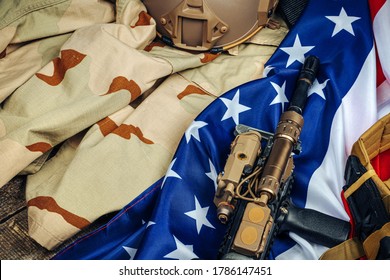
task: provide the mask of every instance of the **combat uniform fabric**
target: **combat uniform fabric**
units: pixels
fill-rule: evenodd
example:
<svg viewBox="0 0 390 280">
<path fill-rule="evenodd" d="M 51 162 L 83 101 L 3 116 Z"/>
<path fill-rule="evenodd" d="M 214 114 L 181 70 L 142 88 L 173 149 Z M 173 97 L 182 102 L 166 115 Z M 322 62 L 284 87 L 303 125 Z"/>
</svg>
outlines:
<svg viewBox="0 0 390 280">
<path fill-rule="evenodd" d="M 69 37 L 74 30 L 87 26 L 99 23 L 106 23 L 115 21 L 115 13 L 114 6 L 106 1 L 90 0 L 25 0 L 21 1 L 2 1 L 0 5 L 0 78 L 1 82 L 0 87 L 0 101 L 2 101 L 57 55 L 60 48 Z"/>
<path fill-rule="evenodd" d="M 248 42 L 227 53 L 220 54 L 202 53 L 192 53 L 172 48 L 156 40 L 155 20 L 150 17 L 141 1 L 137 0 L 117 1 L 115 7 L 109 1 L 87 1 L 92 7 L 91 15 L 82 12 L 89 9 L 83 1 L 41 1 L 53 9 L 57 6 L 61 12 L 49 20 L 63 22 L 69 14 L 69 26 L 64 23 L 60 24 L 56 32 L 44 29 L 49 25 L 41 25 L 39 34 L 31 35 L 13 52 L 7 51 L 12 47 L 7 47 L 4 57 L 0 61 L 0 67 L 11 72 L 0 74 L 0 83 L 8 86 L 0 89 L 3 102 L 0 112 L 0 180 L 2 186 L 16 174 L 27 174 L 26 193 L 30 236 L 43 246 L 51 250 L 103 215 L 120 209 L 165 174 L 177 146 L 184 132 L 198 114 L 217 97 L 226 91 L 245 82 L 262 77 L 265 64 L 289 30 L 285 25 L 276 30 L 264 29 Z M 30 48 L 40 51 L 33 52 L 34 59 L 25 63 L 14 58 L 23 58 Z M 8 43 L 1 41 L 0 46 L 22 43 L 8 34 Z M 2 26 L 0 33 L 11 34 L 7 26 Z M 39 17 L 45 17 L 49 13 L 40 13 Z M 61 10 L 62 5 L 67 5 L 67 9 Z M 12 77 L 20 76 L 19 80 Z"/>
</svg>

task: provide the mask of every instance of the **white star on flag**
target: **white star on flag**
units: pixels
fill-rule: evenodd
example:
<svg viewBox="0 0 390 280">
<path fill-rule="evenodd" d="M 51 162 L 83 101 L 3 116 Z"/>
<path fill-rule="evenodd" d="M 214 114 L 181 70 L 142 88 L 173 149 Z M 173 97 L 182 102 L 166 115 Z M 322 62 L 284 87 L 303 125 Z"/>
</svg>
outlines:
<svg viewBox="0 0 390 280">
<path fill-rule="evenodd" d="M 284 112 L 284 103 L 288 103 L 289 101 L 286 96 L 285 93 L 286 83 L 285 81 L 281 87 L 277 84 L 272 82 L 271 83 L 273 87 L 277 93 L 277 95 L 270 104 L 271 105 L 277 104 L 281 103 L 282 108 L 282 112 Z"/>
<path fill-rule="evenodd" d="M 217 179 L 218 175 L 216 170 L 211 160 L 209 159 L 210 172 L 206 173 L 205 173 L 207 177 L 211 179 L 213 181 L 215 189 L 216 192 L 217 188 Z"/>
<path fill-rule="evenodd" d="M 152 225 L 157 224 L 155 222 L 151 221 L 149 221 L 146 227 L 147 228 Z M 142 219 L 142 224 L 143 224 L 147 223 L 143 220 Z"/>
<path fill-rule="evenodd" d="M 323 83 L 319 83 L 319 82 L 316 78 L 312 86 L 309 90 L 308 92 L 308 96 L 310 96 L 315 93 L 325 100 L 326 100 L 325 94 L 324 91 L 325 88 L 329 79 L 325 80 Z"/>
<path fill-rule="evenodd" d="M 199 202 L 195 196 L 195 210 L 184 213 L 185 214 L 190 217 L 194 219 L 195 219 L 196 223 L 197 231 L 199 235 L 201 229 L 203 225 L 214 229 L 216 228 L 207 220 L 207 214 L 209 207 L 204 207 L 202 208 Z"/>
<path fill-rule="evenodd" d="M 263 77 L 267 77 L 269 73 L 273 68 L 274 70 L 274 67 L 269 65 L 268 65 L 264 68 L 263 73 Z"/>
<path fill-rule="evenodd" d="M 152 221 L 149 221 L 146 227 L 147 228 L 150 226 L 157 224 L 156 223 Z"/>
<path fill-rule="evenodd" d="M 238 89 L 232 100 L 231 100 L 224 98 L 220 98 L 220 100 L 224 103 L 227 108 L 227 110 L 221 120 L 222 121 L 231 118 L 233 119 L 236 125 L 239 124 L 239 114 L 246 111 L 252 109 L 239 103 L 240 90 Z"/>
<path fill-rule="evenodd" d="M 192 123 L 185 132 L 185 137 L 188 144 L 190 140 L 192 136 L 193 137 L 200 142 L 199 129 L 205 126 L 207 126 L 207 123 L 202 121 L 193 121 Z"/>
<path fill-rule="evenodd" d="M 173 251 L 164 256 L 164 258 L 176 259 L 181 260 L 189 260 L 194 259 L 199 257 L 193 252 L 193 245 L 185 245 L 179 240 L 174 236 L 173 236 L 175 241 L 176 247 L 177 248 Z"/>
<path fill-rule="evenodd" d="M 279 48 L 283 51 L 289 55 L 289 57 L 287 61 L 286 67 L 288 67 L 296 61 L 297 61 L 303 64 L 303 63 L 305 59 L 305 54 L 315 47 L 316 46 L 302 46 L 298 35 L 297 33 L 294 43 L 292 47 L 285 47 Z"/>
<path fill-rule="evenodd" d="M 341 31 L 344 30 L 355 36 L 352 25 L 353 22 L 360 19 L 360 17 L 348 16 L 344 8 L 341 8 L 341 10 L 339 16 L 326 16 L 326 18 L 332 21 L 335 25 L 332 35 L 332 37 L 333 37 Z"/>
<path fill-rule="evenodd" d="M 122 246 L 123 249 L 129 254 L 130 258 L 130 260 L 133 260 L 135 255 L 137 251 L 137 249 L 125 246 Z"/>
<path fill-rule="evenodd" d="M 174 158 L 168 168 L 168 170 L 164 178 L 162 183 L 161 188 L 163 187 L 165 182 L 167 178 L 171 177 L 175 178 L 182 179 L 176 172 L 172 170 L 174 163 L 175 165 L 176 157 L 175 160 Z"/>
</svg>

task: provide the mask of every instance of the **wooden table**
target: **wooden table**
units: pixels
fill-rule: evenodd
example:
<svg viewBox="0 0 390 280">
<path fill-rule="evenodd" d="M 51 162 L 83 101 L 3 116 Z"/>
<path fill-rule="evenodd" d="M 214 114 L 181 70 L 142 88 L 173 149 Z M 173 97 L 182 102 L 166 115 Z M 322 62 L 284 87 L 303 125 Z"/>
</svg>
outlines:
<svg viewBox="0 0 390 280">
<path fill-rule="evenodd" d="M 98 220 L 89 227 L 70 239 L 54 250 L 50 251 L 44 248 L 29 237 L 28 232 L 27 210 L 25 196 L 25 176 L 17 176 L 0 189 L 0 260 L 44 260 L 52 258 L 57 252 L 78 238 L 88 233 L 105 223 L 110 217 L 108 216 Z"/>
</svg>

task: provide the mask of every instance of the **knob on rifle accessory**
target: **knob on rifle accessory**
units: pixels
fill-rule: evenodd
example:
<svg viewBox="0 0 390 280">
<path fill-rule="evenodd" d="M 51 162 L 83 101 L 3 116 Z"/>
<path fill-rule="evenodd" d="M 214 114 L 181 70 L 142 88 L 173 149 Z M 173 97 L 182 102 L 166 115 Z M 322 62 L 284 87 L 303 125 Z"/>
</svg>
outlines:
<svg viewBox="0 0 390 280">
<path fill-rule="evenodd" d="M 234 199 L 237 188 L 241 180 L 243 174 L 250 174 L 252 171 L 257 157 L 259 156 L 261 148 L 261 137 L 260 133 L 254 131 L 251 131 L 238 135 L 232 143 L 231 146 L 231 152 L 227 160 L 223 173 L 218 176 L 218 185 L 216 194 L 214 200 L 214 202 L 217 207 L 217 212 L 218 218 L 222 223 L 226 223 L 229 219 L 234 211 L 235 205 Z"/>
</svg>

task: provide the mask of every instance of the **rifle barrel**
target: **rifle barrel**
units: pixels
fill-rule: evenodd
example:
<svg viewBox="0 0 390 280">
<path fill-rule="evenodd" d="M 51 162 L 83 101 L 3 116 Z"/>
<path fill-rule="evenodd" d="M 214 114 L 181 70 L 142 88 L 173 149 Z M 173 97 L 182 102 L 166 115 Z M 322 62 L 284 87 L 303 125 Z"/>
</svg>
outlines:
<svg viewBox="0 0 390 280">
<path fill-rule="evenodd" d="M 319 68 L 320 63 L 319 59 L 315 56 L 310 56 L 305 59 L 304 64 L 300 72 L 296 85 L 290 104 L 288 111 L 294 111 L 300 114 L 302 114 L 307 98 L 307 94 L 309 87 L 313 84 Z"/>
</svg>

